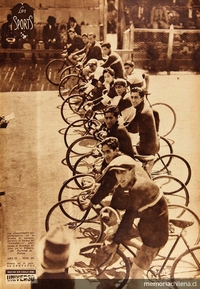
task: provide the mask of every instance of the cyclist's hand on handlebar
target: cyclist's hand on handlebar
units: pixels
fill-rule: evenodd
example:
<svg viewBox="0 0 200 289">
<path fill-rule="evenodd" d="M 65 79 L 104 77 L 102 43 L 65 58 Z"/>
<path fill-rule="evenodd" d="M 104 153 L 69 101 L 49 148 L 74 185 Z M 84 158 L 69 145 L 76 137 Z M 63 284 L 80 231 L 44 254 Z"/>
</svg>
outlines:
<svg viewBox="0 0 200 289">
<path fill-rule="evenodd" d="M 115 252 L 116 252 L 117 249 L 119 245 L 113 242 L 112 243 L 105 246 L 104 248 L 104 252 L 109 255 Z"/>
<path fill-rule="evenodd" d="M 81 197 L 81 194 L 78 199 L 79 204 L 79 208 L 83 211 L 84 211 L 92 207 L 93 204 L 92 203 L 90 200 L 91 199 L 85 199 Z"/>
</svg>

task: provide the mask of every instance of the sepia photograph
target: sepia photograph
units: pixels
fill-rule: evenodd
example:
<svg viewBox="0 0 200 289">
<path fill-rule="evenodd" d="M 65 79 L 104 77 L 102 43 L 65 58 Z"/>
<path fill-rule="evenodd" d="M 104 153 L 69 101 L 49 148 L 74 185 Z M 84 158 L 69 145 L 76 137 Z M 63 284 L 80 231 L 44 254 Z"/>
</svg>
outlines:
<svg viewBox="0 0 200 289">
<path fill-rule="evenodd" d="M 199 147 L 200 133 L 198 126 L 200 122 L 200 0 L 27 0 L 26 4 L 15 0 L 1 0 L 0 7 L 0 289 L 148 289 L 152 288 L 179 289 L 200 289 L 200 188 L 199 173 L 200 151 Z"/>
</svg>

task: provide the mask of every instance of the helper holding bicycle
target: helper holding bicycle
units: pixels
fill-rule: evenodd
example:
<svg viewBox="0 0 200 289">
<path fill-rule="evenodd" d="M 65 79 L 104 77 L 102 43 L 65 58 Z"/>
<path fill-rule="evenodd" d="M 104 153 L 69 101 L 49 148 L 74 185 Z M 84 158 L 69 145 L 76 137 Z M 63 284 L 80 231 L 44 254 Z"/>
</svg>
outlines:
<svg viewBox="0 0 200 289">
<path fill-rule="evenodd" d="M 148 270 L 152 262 L 155 258 L 160 250 L 166 243 L 168 239 L 168 210 L 165 198 L 157 185 L 148 177 L 146 173 L 131 157 L 123 155 L 116 158 L 110 162 L 105 171 L 104 177 L 108 180 L 108 176 L 111 181 L 115 180 L 114 192 L 112 198 L 110 206 L 115 209 L 125 212 L 122 217 L 121 221 L 111 244 L 107 245 L 104 249 L 107 254 L 110 254 L 116 251 L 120 243 L 129 241 L 133 238 L 140 236 L 143 244 L 139 250 L 137 250 L 136 257 L 134 258 L 130 273 L 130 279 L 134 279 L 129 282 L 127 289 L 139 288 L 136 279 L 143 279 L 144 270 Z M 80 203 L 80 208 L 84 210 L 99 203 L 109 194 L 108 182 L 102 182 L 101 185 L 91 200 L 87 199 Z M 136 218 L 139 218 L 137 229 L 133 229 L 133 223 Z"/>
</svg>

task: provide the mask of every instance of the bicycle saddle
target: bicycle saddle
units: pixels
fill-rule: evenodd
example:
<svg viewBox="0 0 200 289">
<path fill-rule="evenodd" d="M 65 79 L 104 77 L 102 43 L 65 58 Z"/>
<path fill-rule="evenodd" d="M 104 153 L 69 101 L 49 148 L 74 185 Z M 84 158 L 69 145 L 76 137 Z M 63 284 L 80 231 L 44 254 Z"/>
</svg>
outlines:
<svg viewBox="0 0 200 289">
<path fill-rule="evenodd" d="M 136 154 L 138 155 L 134 155 L 134 158 L 139 160 L 141 162 L 149 162 L 154 160 L 155 156 L 153 155 L 142 155 Z"/>
<path fill-rule="evenodd" d="M 169 222 L 176 226 L 180 228 L 185 228 L 193 225 L 194 223 L 194 221 L 190 221 L 178 219 L 179 218 L 173 218 L 175 219 L 170 219 Z"/>
</svg>

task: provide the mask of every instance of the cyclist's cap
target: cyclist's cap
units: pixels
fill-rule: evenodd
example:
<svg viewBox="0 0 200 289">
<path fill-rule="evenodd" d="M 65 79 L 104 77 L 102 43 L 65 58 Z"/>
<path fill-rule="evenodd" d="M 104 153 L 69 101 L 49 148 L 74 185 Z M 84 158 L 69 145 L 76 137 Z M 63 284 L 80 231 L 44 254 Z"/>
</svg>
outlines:
<svg viewBox="0 0 200 289">
<path fill-rule="evenodd" d="M 83 33 L 82 36 L 82 37 L 86 36 L 84 37 L 88 37 L 88 34 L 87 33 Z"/>
<path fill-rule="evenodd" d="M 114 80 L 114 86 L 119 85 L 123 86 L 127 86 L 127 81 L 124 79 L 122 78 L 118 78 Z"/>
<path fill-rule="evenodd" d="M 70 28 L 68 31 L 68 33 L 71 32 L 75 33 L 75 32 L 74 28 Z"/>
<path fill-rule="evenodd" d="M 109 171 L 114 170 L 120 170 L 124 171 L 128 169 L 130 169 L 134 167 L 135 167 L 135 163 L 134 159 L 131 158 L 131 157 L 124 155 L 117 157 L 112 160 L 109 164 L 108 167 L 109 167 Z"/>
<path fill-rule="evenodd" d="M 97 65 L 98 62 L 97 59 L 93 58 L 94 59 L 90 59 L 87 63 L 87 65 L 92 66 L 93 65 Z"/>
<path fill-rule="evenodd" d="M 134 62 L 133 62 L 129 60 L 127 60 L 124 64 L 125 67 L 126 65 L 132 67 L 136 66 L 135 65 Z"/>
</svg>

